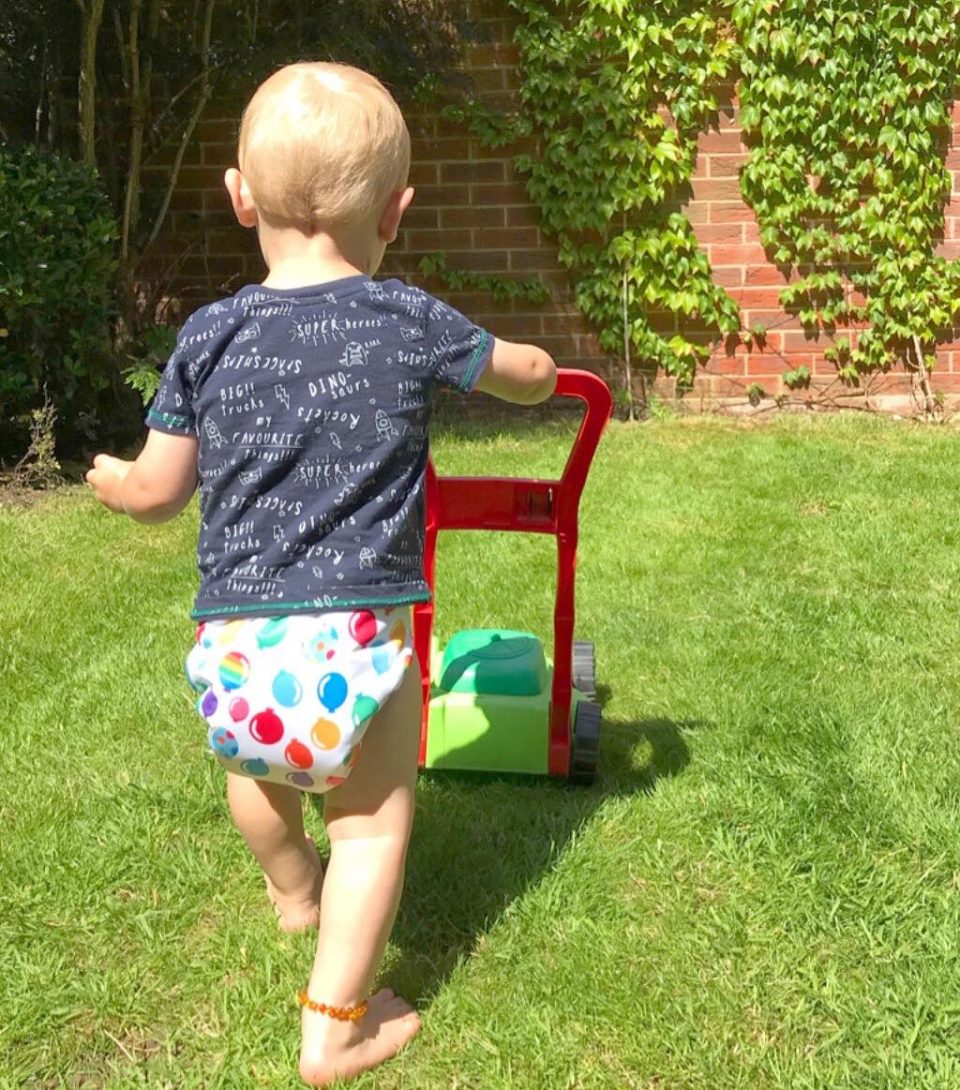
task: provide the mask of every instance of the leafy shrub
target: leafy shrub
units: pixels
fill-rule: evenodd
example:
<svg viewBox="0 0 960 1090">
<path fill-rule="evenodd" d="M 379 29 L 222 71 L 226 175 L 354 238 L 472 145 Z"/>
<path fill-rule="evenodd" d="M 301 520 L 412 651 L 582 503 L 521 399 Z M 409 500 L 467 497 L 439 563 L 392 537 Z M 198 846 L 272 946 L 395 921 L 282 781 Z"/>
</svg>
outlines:
<svg viewBox="0 0 960 1090">
<path fill-rule="evenodd" d="M 3 428 L 0 457 L 22 450 L 29 431 L 30 412 L 44 404 L 45 389 L 62 423 L 57 437 L 72 445 L 91 433 L 117 379 L 118 369 L 112 342 L 112 320 L 115 314 L 116 222 L 94 172 L 83 165 L 29 148 L 15 151 L 0 147 L 0 416 L 15 426 Z"/>
<path fill-rule="evenodd" d="M 162 372 L 176 345 L 177 337 L 177 329 L 164 323 L 146 327 L 135 346 L 137 351 L 128 355 L 130 366 L 126 367 L 123 373 L 125 383 L 141 397 L 144 408 L 151 403 L 161 383 Z"/>
</svg>

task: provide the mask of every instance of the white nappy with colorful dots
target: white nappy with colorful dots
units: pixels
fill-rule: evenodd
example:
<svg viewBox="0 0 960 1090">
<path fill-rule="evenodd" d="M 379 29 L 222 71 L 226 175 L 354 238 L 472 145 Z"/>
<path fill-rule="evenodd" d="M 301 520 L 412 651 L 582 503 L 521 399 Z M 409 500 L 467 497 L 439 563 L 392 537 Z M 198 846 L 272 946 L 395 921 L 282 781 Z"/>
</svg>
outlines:
<svg viewBox="0 0 960 1090">
<path fill-rule="evenodd" d="M 208 742 L 213 753 L 229 771 L 318 793 L 342 784 L 359 757 L 363 734 L 372 717 L 400 685 L 413 658 L 410 607 L 400 607 L 212 621 L 199 625 L 195 644 L 186 661 L 186 674 L 198 694 L 197 709 L 208 724 Z"/>
</svg>

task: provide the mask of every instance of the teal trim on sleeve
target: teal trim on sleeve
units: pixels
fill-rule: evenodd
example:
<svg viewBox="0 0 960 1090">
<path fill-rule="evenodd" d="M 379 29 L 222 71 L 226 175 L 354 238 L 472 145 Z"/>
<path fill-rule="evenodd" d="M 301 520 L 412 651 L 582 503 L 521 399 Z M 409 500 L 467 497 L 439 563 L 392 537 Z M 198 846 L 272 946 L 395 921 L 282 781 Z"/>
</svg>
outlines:
<svg viewBox="0 0 960 1090">
<path fill-rule="evenodd" d="M 472 391 L 475 380 L 475 375 L 492 339 L 486 330 L 481 330 L 481 338 L 471 357 L 466 374 L 459 388 L 463 392 L 468 393 Z"/>
<path fill-rule="evenodd" d="M 171 428 L 185 429 L 188 433 L 193 430 L 193 423 L 191 419 L 185 416 L 159 412 L 152 409 L 148 411 L 146 421 L 148 425 L 162 425 Z"/>
</svg>

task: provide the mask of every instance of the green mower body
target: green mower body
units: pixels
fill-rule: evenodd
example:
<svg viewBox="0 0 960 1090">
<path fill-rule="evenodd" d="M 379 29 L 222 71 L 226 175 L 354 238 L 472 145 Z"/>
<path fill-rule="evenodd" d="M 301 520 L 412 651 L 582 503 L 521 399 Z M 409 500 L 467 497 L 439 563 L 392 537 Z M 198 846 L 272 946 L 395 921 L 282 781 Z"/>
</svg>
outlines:
<svg viewBox="0 0 960 1090">
<path fill-rule="evenodd" d="M 434 640 L 431 667 L 431 686 L 425 767 L 544 775 L 548 774 L 548 747 L 553 664 L 545 654 L 541 640 L 531 633 L 505 629 L 476 629 L 457 632 L 441 652 Z M 571 714 L 585 695 L 573 689 Z"/>
</svg>

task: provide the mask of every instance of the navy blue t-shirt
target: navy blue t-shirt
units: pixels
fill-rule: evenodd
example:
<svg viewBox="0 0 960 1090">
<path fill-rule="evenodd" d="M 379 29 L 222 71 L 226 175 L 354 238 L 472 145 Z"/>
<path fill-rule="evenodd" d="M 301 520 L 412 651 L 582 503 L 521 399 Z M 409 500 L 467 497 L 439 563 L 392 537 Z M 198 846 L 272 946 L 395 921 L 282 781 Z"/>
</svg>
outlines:
<svg viewBox="0 0 960 1090">
<path fill-rule="evenodd" d="M 455 310 L 421 290 L 394 280 L 380 282 L 358 275 L 313 287 L 281 290 L 249 285 L 232 297 L 197 310 L 185 323 L 146 420 L 150 427 L 167 433 L 199 436 L 201 519 L 198 556 L 201 584 L 192 615 L 198 619 L 399 604 L 429 599 L 429 589 L 423 577 L 424 485 L 432 401 L 438 383 L 466 392 L 473 390 L 493 350 L 493 337 Z"/>
</svg>

